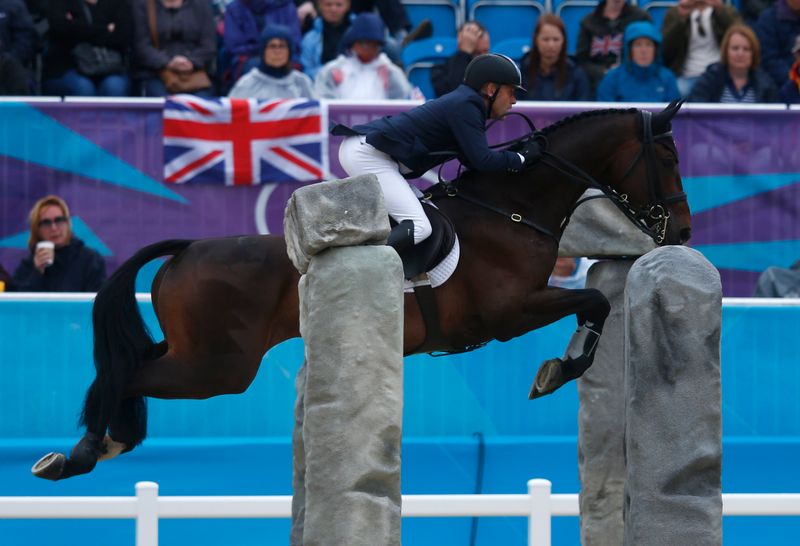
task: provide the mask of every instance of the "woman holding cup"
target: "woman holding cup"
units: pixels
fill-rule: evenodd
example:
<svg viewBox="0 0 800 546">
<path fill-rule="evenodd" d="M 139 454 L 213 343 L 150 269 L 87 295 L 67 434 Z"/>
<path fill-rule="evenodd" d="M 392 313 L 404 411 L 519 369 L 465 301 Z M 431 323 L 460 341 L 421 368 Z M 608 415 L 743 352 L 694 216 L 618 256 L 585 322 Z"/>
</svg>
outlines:
<svg viewBox="0 0 800 546">
<path fill-rule="evenodd" d="M 29 213 L 30 232 L 28 244 L 31 254 L 22 260 L 13 276 L 16 291 L 39 292 L 45 291 L 74 292 L 93 292 L 99 289 L 106 276 L 105 263 L 99 253 L 89 248 L 79 239 L 73 236 L 69 208 L 62 199 L 54 195 L 50 195 L 37 201 Z"/>
</svg>

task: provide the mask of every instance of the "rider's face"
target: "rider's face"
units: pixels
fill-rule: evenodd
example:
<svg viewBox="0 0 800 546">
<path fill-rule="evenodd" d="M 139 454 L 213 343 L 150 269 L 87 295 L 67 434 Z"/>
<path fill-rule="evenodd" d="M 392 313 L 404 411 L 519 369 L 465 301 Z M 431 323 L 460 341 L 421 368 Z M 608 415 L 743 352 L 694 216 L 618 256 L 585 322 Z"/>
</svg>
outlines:
<svg viewBox="0 0 800 546">
<path fill-rule="evenodd" d="M 498 93 L 492 108 L 492 115 L 491 117 L 495 119 L 500 118 L 506 114 L 516 102 L 516 99 L 513 87 L 508 85 L 501 85 Z"/>
</svg>

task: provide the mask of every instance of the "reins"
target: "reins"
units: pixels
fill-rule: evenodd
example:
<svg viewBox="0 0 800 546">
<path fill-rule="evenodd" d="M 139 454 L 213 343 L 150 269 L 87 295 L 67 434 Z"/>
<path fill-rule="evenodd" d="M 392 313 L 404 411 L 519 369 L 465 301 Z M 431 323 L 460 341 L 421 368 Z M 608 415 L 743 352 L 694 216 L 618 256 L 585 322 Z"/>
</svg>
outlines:
<svg viewBox="0 0 800 546">
<path fill-rule="evenodd" d="M 600 183 L 578 166 L 548 151 L 549 141 L 543 133 L 536 130 L 532 121 L 525 114 L 514 112 L 508 114 L 522 117 L 531 129 L 530 133 L 516 139 L 491 146 L 491 148 L 506 148 L 520 145 L 533 138 L 541 142 L 542 154 L 541 162 L 558 172 L 570 180 L 602 192 L 601 194 L 586 196 L 576 201 L 572 206 L 561 223 L 557 233 L 518 213 L 485 203 L 459 190 L 457 182 L 460 178 L 462 165 L 459 166 L 456 178 L 449 182 L 444 180 L 439 169 L 439 182 L 447 196 L 459 198 L 505 217 L 516 223 L 525 225 L 553 239 L 558 243 L 574 212 L 581 204 L 594 199 L 605 198 L 610 200 L 638 229 L 660 244 L 664 241 L 670 214 L 666 206 L 686 199 L 686 193 L 679 192 L 666 196 L 662 194 L 656 161 L 655 146 L 656 140 L 667 139 L 672 143 L 672 132 L 668 131 L 654 135 L 652 131 L 652 113 L 648 111 L 641 111 L 643 130 L 642 146 L 620 180 L 627 178 L 641 159 L 645 157 L 648 188 L 651 203 L 638 211 L 632 207 L 626 194 L 620 194 L 613 188 Z M 453 152 L 441 152 L 436 155 L 446 155 L 457 156 Z M 495 120 L 487 128 L 491 126 L 499 120 Z"/>
</svg>

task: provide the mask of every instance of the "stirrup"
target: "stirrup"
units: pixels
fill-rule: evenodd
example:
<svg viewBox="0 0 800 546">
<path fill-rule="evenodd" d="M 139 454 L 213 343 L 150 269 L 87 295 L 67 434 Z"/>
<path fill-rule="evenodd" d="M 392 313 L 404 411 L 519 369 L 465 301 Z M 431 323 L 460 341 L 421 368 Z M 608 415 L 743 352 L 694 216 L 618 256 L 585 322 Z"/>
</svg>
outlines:
<svg viewBox="0 0 800 546">
<path fill-rule="evenodd" d="M 412 220 L 403 220 L 391 230 L 386 244 L 394 248 L 398 253 L 414 244 L 414 224 Z"/>
</svg>

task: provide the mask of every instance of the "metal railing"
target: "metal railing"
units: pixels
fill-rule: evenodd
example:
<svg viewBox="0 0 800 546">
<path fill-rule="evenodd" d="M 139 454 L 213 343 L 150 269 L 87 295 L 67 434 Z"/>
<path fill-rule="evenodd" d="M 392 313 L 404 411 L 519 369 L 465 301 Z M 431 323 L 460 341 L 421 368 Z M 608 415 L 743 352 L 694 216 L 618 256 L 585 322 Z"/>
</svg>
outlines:
<svg viewBox="0 0 800 546">
<path fill-rule="evenodd" d="M 160 519 L 291 518 L 291 496 L 158 496 L 158 483 L 144 481 L 135 484 L 136 495 L 131 497 L 108 496 L 78 497 L 0 497 L 0 519 L 136 519 L 136 546 L 158 546 L 158 523 Z M 551 494 L 551 481 L 540 479 L 533 479 L 528 482 L 528 494 L 432 495 L 402 495 L 403 517 L 480 517 L 515 516 L 528 518 L 528 546 L 549 546 L 551 542 L 551 518 L 555 516 L 579 516 L 578 494 Z M 800 516 L 800 493 L 770 494 L 745 494 L 722 494 L 723 516 Z"/>
</svg>

